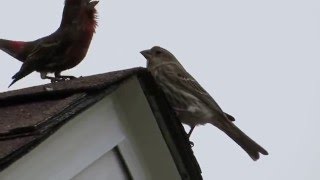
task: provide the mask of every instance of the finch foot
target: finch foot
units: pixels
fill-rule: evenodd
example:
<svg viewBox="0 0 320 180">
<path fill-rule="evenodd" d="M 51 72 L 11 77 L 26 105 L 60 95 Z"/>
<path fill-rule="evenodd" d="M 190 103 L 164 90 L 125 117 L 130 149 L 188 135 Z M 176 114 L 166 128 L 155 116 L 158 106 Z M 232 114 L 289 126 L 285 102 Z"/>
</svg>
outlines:
<svg viewBox="0 0 320 180">
<path fill-rule="evenodd" d="M 45 76 L 41 78 L 43 79 L 47 79 L 51 80 L 51 83 L 63 81 L 64 80 L 62 80 L 59 78 L 52 77 L 48 76 Z"/>
<path fill-rule="evenodd" d="M 68 75 L 67 78 L 61 78 L 64 77 L 59 74 L 59 75 L 58 77 L 55 73 L 55 77 L 48 76 L 47 73 L 41 73 L 41 78 L 43 79 L 47 79 L 51 80 L 51 83 L 59 82 L 64 81 L 68 78 L 71 79 Z M 73 75 L 72 77 L 74 78 Z"/>
<path fill-rule="evenodd" d="M 61 79 L 61 81 L 72 80 L 72 79 L 76 79 L 76 77 L 72 76 L 57 76 L 55 77 Z"/>
<path fill-rule="evenodd" d="M 189 140 L 189 143 L 191 147 L 194 147 L 194 143 L 193 142 Z"/>
<path fill-rule="evenodd" d="M 57 78 L 61 81 L 71 80 L 77 78 L 73 76 L 63 76 L 59 73 L 61 72 L 56 72 L 55 74 L 54 72 L 55 78 Z"/>
<path fill-rule="evenodd" d="M 191 128 L 188 134 L 187 133 L 188 140 L 189 138 L 189 143 L 191 147 L 194 147 L 194 144 L 191 140 L 190 142 L 190 137 L 195 127 L 196 126 L 191 126 Z"/>
<path fill-rule="evenodd" d="M 61 82 L 62 81 L 66 81 L 64 79 L 58 78 L 54 77 L 56 78 L 50 78 L 51 82 L 52 83 Z"/>
</svg>

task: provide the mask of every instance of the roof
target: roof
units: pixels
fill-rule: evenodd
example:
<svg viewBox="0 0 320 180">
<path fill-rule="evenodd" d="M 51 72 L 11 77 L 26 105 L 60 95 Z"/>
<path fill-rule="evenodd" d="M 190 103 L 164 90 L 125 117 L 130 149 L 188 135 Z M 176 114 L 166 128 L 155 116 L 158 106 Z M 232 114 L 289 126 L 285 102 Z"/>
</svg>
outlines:
<svg viewBox="0 0 320 180">
<path fill-rule="evenodd" d="M 137 77 L 156 119 L 163 136 L 179 169 L 179 166 L 184 166 L 192 179 L 202 179 L 200 168 L 194 156 L 187 137 L 181 124 L 177 119 L 173 111 L 170 107 L 162 92 L 158 87 L 149 73 L 145 68 L 132 68 L 118 71 L 78 78 L 73 80 L 38 86 L 17 90 L 0 93 L 0 172 L 4 169 L 30 151 L 75 116 L 117 89 L 120 84 L 127 79 L 133 76 Z M 178 160 L 177 156 L 182 157 L 182 162 L 177 162 L 181 160 Z"/>
</svg>

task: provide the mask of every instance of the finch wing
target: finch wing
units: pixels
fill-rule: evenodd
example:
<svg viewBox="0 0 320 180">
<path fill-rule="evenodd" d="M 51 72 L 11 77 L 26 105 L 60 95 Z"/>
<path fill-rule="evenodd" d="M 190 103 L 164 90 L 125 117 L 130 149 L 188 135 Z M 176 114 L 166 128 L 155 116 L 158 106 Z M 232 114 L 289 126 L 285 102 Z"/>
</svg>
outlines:
<svg viewBox="0 0 320 180">
<path fill-rule="evenodd" d="M 31 52 L 28 56 L 26 61 L 34 62 L 36 64 L 42 64 L 42 63 L 38 63 L 38 61 L 44 61 L 43 59 L 46 58 L 45 60 L 47 61 L 43 62 L 44 63 L 50 63 L 49 61 L 53 58 L 47 58 L 45 57 L 49 57 L 53 54 L 54 54 L 56 50 L 57 50 L 61 43 L 61 41 L 56 40 L 54 41 L 42 42 L 38 43 L 38 44 Z"/>
<path fill-rule="evenodd" d="M 59 47 L 61 42 L 59 41 L 50 41 L 46 42 L 40 41 L 30 53 L 27 57 L 25 62 L 23 64 L 19 71 L 12 78 L 13 80 L 9 87 L 19 80 L 28 75 L 39 68 L 51 63 L 54 61 L 54 58 L 48 58 L 51 57 L 55 53 L 58 48 L 54 47 Z"/>
<path fill-rule="evenodd" d="M 182 88 L 186 90 L 191 94 L 195 95 L 198 98 L 203 102 L 207 104 L 212 109 L 228 119 L 228 120 L 233 121 L 236 119 L 232 116 L 226 113 L 225 114 L 217 103 L 208 93 L 189 73 L 179 64 L 180 65 L 176 65 L 176 70 L 177 71 L 173 72 L 175 77 L 177 80 L 177 84 Z"/>
</svg>

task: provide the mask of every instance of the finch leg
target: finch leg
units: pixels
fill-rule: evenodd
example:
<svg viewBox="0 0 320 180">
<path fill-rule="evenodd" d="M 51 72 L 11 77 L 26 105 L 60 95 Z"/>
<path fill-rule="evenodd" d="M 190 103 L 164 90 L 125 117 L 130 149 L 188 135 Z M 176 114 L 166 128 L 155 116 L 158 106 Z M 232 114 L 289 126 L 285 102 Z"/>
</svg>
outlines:
<svg viewBox="0 0 320 180">
<path fill-rule="evenodd" d="M 191 140 L 190 142 L 190 137 L 195 127 L 196 126 L 190 126 L 191 128 L 189 132 L 187 134 L 188 140 L 189 138 L 189 142 L 192 148 L 194 145 L 194 144 Z M 180 112 L 188 112 L 188 110 L 180 108 L 174 107 L 173 108 L 175 112 L 177 116 L 178 115 L 179 115 Z"/>
<path fill-rule="evenodd" d="M 55 77 L 51 77 L 46 74 L 48 73 L 41 73 L 41 79 L 47 79 L 51 80 L 51 83 L 62 81 L 61 79 Z"/>
<path fill-rule="evenodd" d="M 55 72 L 54 74 L 56 78 L 58 78 L 62 80 L 69 80 L 74 79 L 77 77 L 71 76 L 62 76 L 60 73 L 62 72 Z"/>
<path fill-rule="evenodd" d="M 191 126 L 191 128 L 188 134 L 187 134 L 189 141 L 189 142 L 192 148 L 194 145 L 195 144 L 191 141 L 190 140 L 191 133 L 192 133 L 195 127 L 196 126 Z"/>
<path fill-rule="evenodd" d="M 191 134 L 193 131 L 195 127 L 196 126 L 191 126 L 191 128 L 188 134 L 187 133 L 188 137 L 189 139 L 191 135 Z"/>
</svg>

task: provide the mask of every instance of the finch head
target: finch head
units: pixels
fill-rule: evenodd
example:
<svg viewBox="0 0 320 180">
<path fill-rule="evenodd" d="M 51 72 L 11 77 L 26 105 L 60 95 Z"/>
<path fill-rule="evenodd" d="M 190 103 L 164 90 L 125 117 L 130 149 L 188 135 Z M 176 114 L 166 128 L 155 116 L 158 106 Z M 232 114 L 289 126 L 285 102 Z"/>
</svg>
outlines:
<svg viewBox="0 0 320 180">
<path fill-rule="evenodd" d="M 97 16 L 97 12 L 95 8 L 95 7 L 99 2 L 100 1 L 84 0 L 66 0 L 61 23 L 60 27 L 73 26 L 77 25 L 78 26 L 88 27 L 92 29 L 93 33 L 97 25 L 97 20 L 96 22 Z"/>
<path fill-rule="evenodd" d="M 141 51 L 141 53 L 147 60 L 147 68 L 151 73 L 159 86 L 165 94 L 168 101 L 182 123 L 184 123 L 190 126 L 192 130 L 187 134 L 190 136 L 194 127 L 198 125 L 202 125 L 209 123 L 215 126 L 224 132 L 249 154 L 250 157 L 254 160 L 259 159 L 259 153 L 266 155 L 269 153 L 250 138 L 236 126 L 233 123 L 234 118 L 223 111 L 215 101 L 199 83 L 188 73 L 178 61 L 174 55 L 167 50 L 158 46 L 156 46 L 148 50 Z"/>
<path fill-rule="evenodd" d="M 147 59 L 147 69 L 152 69 L 162 64 L 171 63 L 179 63 L 175 56 L 167 50 L 163 48 L 158 46 L 155 46 L 150 49 L 141 51 L 140 53 Z"/>
<path fill-rule="evenodd" d="M 83 0 L 65 0 L 65 5 L 89 5 L 94 7 L 99 1 Z"/>
</svg>

